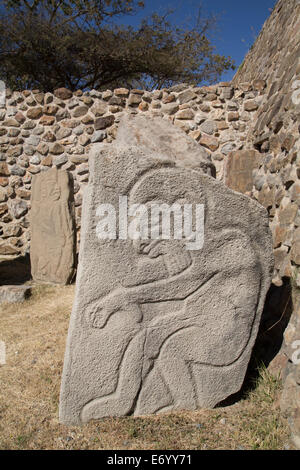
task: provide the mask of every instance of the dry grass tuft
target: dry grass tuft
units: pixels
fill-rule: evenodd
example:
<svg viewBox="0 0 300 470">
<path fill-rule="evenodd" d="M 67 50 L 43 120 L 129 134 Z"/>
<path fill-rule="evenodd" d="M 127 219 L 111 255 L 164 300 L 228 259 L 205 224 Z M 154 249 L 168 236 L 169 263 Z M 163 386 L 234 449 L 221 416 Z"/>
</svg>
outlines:
<svg viewBox="0 0 300 470">
<path fill-rule="evenodd" d="M 0 449 L 175 449 L 283 449 L 288 440 L 289 430 L 286 421 L 280 416 L 278 400 L 281 385 L 280 378 L 272 376 L 266 369 L 261 368 L 259 378 L 254 388 L 245 399 L 231 406 L 209 410 L 200 410 L 193 412 L 180 412 L 144 417 L 108 418 L 79 427 L 69 427 L 58 424 L 58 400 L 66 337 L 74 292 L 74 286 L 59 287 L 53 286 L 34 287 L 32 297 L 22 304 L 0 305 L 0 340 L 5 341 L 7 350 L 6 364 L 0 367 Z"/>
</svg>

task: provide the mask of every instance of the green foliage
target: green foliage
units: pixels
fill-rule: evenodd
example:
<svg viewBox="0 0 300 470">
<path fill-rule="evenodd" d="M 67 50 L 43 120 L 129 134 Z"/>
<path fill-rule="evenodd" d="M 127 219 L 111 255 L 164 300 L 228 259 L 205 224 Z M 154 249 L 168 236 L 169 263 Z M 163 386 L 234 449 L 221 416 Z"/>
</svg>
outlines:
<svg viewBox="0 0 300 470">
<path fill-rule="evenodd" d="M 144 2 L 133 0 L 5 0 L 6 9 L 0 18 L 0 76 L 12 89 L 35 88 L 50 91 L 63 85 L 72 90 L 93 88 L 98 89 L 119 86 L 150 88 L 160 88 L 182 82 L 198 84 L 203 81 L 212 82 L 217 80 L 225 69 L 234 68 L 231 58 L 216 54 L 207 34 L 214 28 L 214 19 L 197 16 L 194 27 L 187 29 L 175 27 L 168 21 L 168 14 L 161 16 L 155 14 L 149 18 L 142 20 L 138 28 L 120 25 L 114 19 L 126 15 L 132 15 L 144 7 Z"/>
</svg>

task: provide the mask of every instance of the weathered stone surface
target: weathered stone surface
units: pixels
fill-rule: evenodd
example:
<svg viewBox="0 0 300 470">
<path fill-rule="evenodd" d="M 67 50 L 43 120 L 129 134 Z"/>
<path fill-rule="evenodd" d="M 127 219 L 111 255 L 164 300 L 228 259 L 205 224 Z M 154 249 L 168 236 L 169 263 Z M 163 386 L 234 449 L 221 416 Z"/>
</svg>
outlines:
<svg viewBox="0 0 300 470">
<path fill-rule="evenodd" d="M 156 154 L 133 138 L 132 128 L 117 136 L 116 143 L 108 146 L 98 146 L 90 158 L 91 176 L 85 195 L 83 213 L 83 234 L 80 247 L 80 264 L 64 367 L 60 403 L 60 421 L 66 424 L 78 424 L 106 416 L 143 415 L 166 410 L 211 407 L 241 388 L 255 340 L 266 293 L 269 287 L 273 269 L 271 237 L 266 210 L 248 197 L 234 192 L 201 171 L 179 166 L 180 160 L 168 158 L 171 152 Z M 150 204 L 156 201 L 170 205 L 177 201 L 181 204 L 203 204 L 205 213 L 204 242 L 202 249 L 188 250 L 184 240 L 134 240 L 118 238 L 105 240 L 97 238 L 96 229 L 99 218 L 96 213 L 100 203 L 110 204 L 118 210 L 120 195 L 128 197 L 128 204 Z M 171 137 L 163 133 L 160 139 L 146 128 L 142 137 L 143 144 L 147 141 L 146 133 L 156 149 L 164 140 L 166 148 Z M 131 145 L 127 145 L 123 135 L 131 135 Z"/>
<path fill-rule="evenodd" d="M 197 95 L 191 90 L 188 90 L 184 91 L 178 95 L 178 101 L 181 105 L 182 104 L 189 102 L 197 98 Z"/>
<path fill-rule="evenodd" d="M 237 121 L 239 118 L 239 113 L 237 112 L 231 111 L 233 112 L 229 112 L 228 115 L 228 122 Z"/>
<path fill-rule="evenodd" d="M 54 91 L 54 95 L 58 98 L 63 100 L 70 99 L 72 96 L 72 92 L 69 90 L 65 88 L 59 88 Z"/>
<path fill-rule="evenodd" d="M 59 166 L 60 166 L 67 162 L 68 160 L 68 158 L 66 154 L 62 154 L 60 155 L 54 156 L 52 160 L 54 165 Z"/>
<path fill-rule="evenodd" d="M 291 203 L 286 205 L 286 207 L 280 209 L 279 214 L 279 222 L 281 226 L 287 226 L 294 222 L 298 209 L 298 207 L 295 203 Z"/>
<path fill-rule="evenodd" d="M 253 87 L 254 89 L 259 91 L 263 91 L 266 86 L 266 81 L 261 79 L 257 79 L 253 81 Z"/>
<path fill-rule="evenodd" d="M 43 113 L 42 108 L 38 107 L 36 107 L 29 109 L 27 112 L 27 118 L 32 119 L 39 119 L 42 115 Z"/>
<path fill-rule="evenodd" d="M 243 64 L 239 69 L 233 81 L 235 86 L 240 86 L 240 82 L 247 81 L 253 84 L 256 96 L 247 96 L 260 104 L 257 113 L 252 113 L 254 135 L 258 137 L 258 143 L 253 143 L 262 153 L 268 150 L 270 160 L 264 167 L 264 176 L 267 184 L 276 187 L 272 202 L 265 184 L 255 197 L 271 204 L 270 215 L 274 216 L 272 229 L 275 233 L 275 244 L 283 243 L 282 250 L 276 252 L 279 270 L 274 279 L 278 286 L 282 284 L 281 278 L 285 275 L 292 276 L 294 312 L 291 317 L 289 325 L 294 329 L 294 335 L 286 334 L 282 350 L 289 360 L 281 374 L 283 381 L 283 392 L 281 406 L 291 428 L 291 435 L 294 445 L 300 449 L 300 383 L 299 376 L 300 366 L 293 362 L 291 355 L 297 351 L 292 346 L 294 340 L 300 340 L 300 322 L 296 320 L 299 313 L 300 298 L 298 293 L 300 285 L 299 265 L 300 261 L 300 246 L 297 233 L 300 222 L 298 180 L 300 176 L 299 165 L 299 91 L 300 66 L 299 59 L 300 29 L 300 0 L 278 0 L 251 50 L 247 55 Z M 285 307 L 281 312 L 284 319 L 286 311 Z M 291 258 L 292 264 L 292 275 L 289 269 Z M 250 129 L 249 140 L 253 142 Z M 294 231 L 292 243 L 290 239 Z M 264 140 L 260 143 L 261 135 Z M 286 265 L 288 270 L 283 269 Z M 287 162 L 292 164 L 292 168 Z"/>
<path fill-rule="evenodd" d="M 4 162 L 0 162 L 0 176 L 9 176 L 10 172 L 9 172 L 7 164 Z"/>
<path fill-rule="evenodd" d="M 176 113 L 179 109 L 179 105 L 175 103 L 171 102 L 168 103 L 162 106 L 162 112 L 163 112 L 168 115 L 172 115 Z"/>
<path fill-rule="evenodd" d="M 244 106 L 245 111 L 249 111 L 250 112 L 254 111 L 258 109 L 258 105 L 256 101 L 252 100 L 247 100 L 249 101 L 245 101 Z"/>
<path fill-rule="evenodd" d="M 53 117 L 55 116 L 45 115 L 40 119 L 39 123 L 44 126 L 48 126 L 53 125 L 53 124 L 55 121 L 55 117 Z"/>
<path fill-rule="evenodd" d="M 27 201 L 14 199 L 9 201 L 9 210 L 11 214 L 12 214 L 14 218 L 18 219 L 20 218 L 27 213 L 28 209 L 28 206 L 26 202 Z"/>
<path fill-rule="evenodd" d="M 31 287 L 29 286 L 20 286 L 10 285 L 6 285 L 4 286 L 0 286 L 0 304 L 3 303 L 17 303 L 22 302 L 27 299 L 30 295 L 31 291 Z"/>
<path fill-rule="evenodd" d="M 30 223 L 31 231 L 31 241 L 30 252 L 32 275 L 33 279 L 38 282 L 45 282 L 61 284 L 68 284 L 72 279 L 74 274 L 75 264 L 75 242 L 74 219 L 73 196 L 72 181 L 68 172 L 59 170 L 55 167 L 50 170 L 43 172 L 39 175 L 33 177 L 32 187 Z"/>
<path fill-rule="evenodd" d="M 115 117 L 112 115 L 108 115 L 110 116 L 101 117 L 96 119 L 95 122 L 95 130 L 101 130 L 105 129 L 113 124 L 115 120 Z M 138 95 L 133 95 L 136 96 Z"/>
<path fill-rule="evenodd" d="M 104 131 L 98 130 L 100 131 L 96 131 L 91 138 L 91 143 L 94 143 L 103 141 L 106 136 L 106 132 Z"/>
<path fill-rule="evenodd" d="M 124 143 L 125 146 L 130 146 L 133 141 L 137 141 L 139 145 L 147 147 L 151 152 L 166 155 L 172 161 L 176 161 L 178 166 L 186 166 L 194 168 L 198 168 L 211 175 L 215 175 L 215 169 L 210 159 L 206 150 L 193 139 L 185 134 L 183 131 L 172 125 L 167 121 L 159 118 L 150 119 L 140 115 L 135 117 L 124 117 L 121 122 L 118 131 L 119 141 Z"/>
<path fill-rule="evenodd" d="M 141 104 L 142 98 L 139 94 L 136 94 L 132 93 L 132 89 L 131 92 L 129 96 L 128 103 L 129 106 L 135 106 L 139 105 L 140 102 Z"/>
<path fill-rule="evenodd" d="M 129 90 L 125 88 L 119 88 L 114 90 L 114 94 L 117 96 L 123 97 L 127 97 L 129 94 Z"/>
<path fill-rule="evenodd" d="M 229 100 L 233 97 L 234 91 L 234 90 L 232 86 L 230 86 L 222 88 L 221 95 L 221 99 L 227 100 L 228 98 Z"/>
<path fill-rule="evenodd" d="M 96 117 L 101 116 L 107 112 L 107 103 L 105 102 L 97 102 L 96 105 L 95 103 L 91 109 L 91 111 Z"/>
<path fill-rule="evenodd" d="M 187 108 L 187 109 L 180 110 L 176 115 L 176 119 L 189 120 L 193 119 L 194 117 L 194 113 L 191 109 Z"/>
<path fill-rule="evenodd" d="M 59 155 L 63 153 L 64 151 L 64 146 L 61 144 L 56 142 L 56 143 L 51 146 L 50 149 L 50 153 L 54 154 L 55 155 Z"/>
<path fill-rule="evenodd" d="M 207 134 L 211 135 L 215 133 L 218 129 L 217 125 L 214 121 L 210 121 L 208 120 L 201 124 L 200 129 L 201 131 L 206 133 Z"/>
<path fill-rule="evenodd" d="M 74 118 L 75 116 L 75 118 L 83 116 L 88 112 L 89 108 L 86 106 L 79 106 L 75 108 L 73 115 Z"/>
<path fill-rule="evenodd" d="M 251 191 L 253 184 L 253 170 L 257 167 L 259 159 L 258 154 L 255 150 L 243 150 L 239 151 L 235 151 L 230 153 L 227 160 L 225 167 L 225 184 L 232 189 L 239 192 L 244 193 Z"/>
<path fill-rule="evenodd" d="M 218 149 L 219 145 L 219 143 L 217 139 L 211 136 L 207 135 L 203 135 L 200 140 L 200 144 L 212 151 L 214 151 Z"/>
</svg>

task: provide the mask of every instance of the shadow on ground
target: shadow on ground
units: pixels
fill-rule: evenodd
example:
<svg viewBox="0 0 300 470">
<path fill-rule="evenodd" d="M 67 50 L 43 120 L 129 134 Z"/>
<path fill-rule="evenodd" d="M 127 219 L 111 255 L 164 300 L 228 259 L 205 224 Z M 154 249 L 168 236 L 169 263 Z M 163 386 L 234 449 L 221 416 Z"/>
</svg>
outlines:
<svg viewBox="0 0 300 470">
<path fill-rule="evenodd" d="M 289 278 L 283 278 L 283 285 L 278 287 L 272 284 L 267 295 L 264 309 L 262 315 L 259 330 L 247 371 L 241 390 L 218 404 L 218 407 L 230 406 L 240 400 L 246 398 L 250 392 L 256 388 L 257 382 L 259 375 L 259 370 L 263 365 L 266 369 L 279 352 L 283 343 L 283 334 L 289 322 L 293 309 L 291 282 Z"/>
</svg>

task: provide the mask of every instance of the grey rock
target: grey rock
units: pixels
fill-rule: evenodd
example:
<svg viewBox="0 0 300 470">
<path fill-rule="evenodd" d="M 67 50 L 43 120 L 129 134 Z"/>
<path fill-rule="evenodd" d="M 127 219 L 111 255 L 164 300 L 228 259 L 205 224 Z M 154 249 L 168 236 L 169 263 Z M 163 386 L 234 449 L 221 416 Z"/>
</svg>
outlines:
<svg viewBox="0 0 300 470">
<path fill-rule="evenodd" d="M 32 156 L 33 155 L 35 151 L 34 147 L 33 147 L 30 145 L 24 145 L 24 153 L 29 156 Z"/>
<path fill-rule="evenodd" d="M 20 286 L 10 285 L 6 285 L 4 286 L 0 286 L 0 304 L 3 303 L 17 303 L 25 301 L 30 295 L 31 293 L 31 287 L 29 286 Z"/>
<path fill-rule="evenodd" d="M 124 116 L 119 125 L 117 146 L 131 146 L 133 142 L 149 150 L 158 155 L 163 155 L 168 157 L 170 161 L 176 161 L 179 166 L 187 166 L 192 168 L 199 169 L 211 175 L 215 175 L 215 168 L 211 161 L 209 154 L 204 147 L 200 145 L 192 138 L 186 135 L 184 131 L 164 119 L 158 118 L 151 119 L 143 116 Z"/>
<path fill-rule="evenodd" d="M 179 94 L 177 98 L 179 103 L 182 104 L 189 102 L 197 98 L 197 95 L 191 90 L 186 90 Z"/>
<path fill-rule="evenodd" d="M 161 109 L 164 114 L 171 115 L 175 114 L 179 109 L 179 105 L 173 102 L 171 103 L 170 103 L 163 105 Z"/>
<path fill-rule="evenodd" d="M 40 142 L 40 137 L 39 137 L 36 135 L 32 135 L 26 140 L 26 144 L 34 146 L 37 146 Z"/>
<path fill-rule="evenodd" d="M 10 167 L 10 171 L 11 175 L 24 176 L 26 172 L 24 169 L 25 168 L 22 168 L 16 164 L 15 164 Z"/>
<path fill-rule="evenodd" d="M 207 118 L 207 114 L 203 113 L 197 113 L 195 117 L 195 123 L 199 125 L 200 124 L 206 120 Z"/>
<path fill-rule="evenodd" d="M 60 127 L 56 134 L 56 135 L 57 140 L 65 139 L 66 138 L 72 134 L 72 130 L 68 128 Z"/>
<path fill-rule="evenodd" d="M 35 135 L 39 135 L 43 134 L 44 130 L 44 127 L 42 126 L 38 126 L 33 130 L 33 134 Z"/>
<path fill-rule="evenodd" d="M 208 120 L 204 122 L 200 125 L 200 130 L 205 133 L 211 135 L 215 133 L 218 130 L 217 125 L 214 121 L 210 121 Z"/>
<path fill-rule="evenodd" d="M 21 217 L 27 213 L 28 209 L 28 207 L 26 201 L 22 200 L 13 200 L 9 201 L 9 208 L 11 215 L 17 219 Z"/>
<path fill-rule="evenodd" d="M 105 131 L 95 131 L 91 138 L 91 143 L 101 142 L 105 139 L 107 134 L 106 133 Z"/>
<path fill-rule="evenodd" d="M 53 163 L 55 166 L 59 166 L 62 165 L 68 161 L 68 158 L 66 154 L 63 154 L 55 156 L 53 158 Z"/>
<path fill-rule="evenodd" d="M 234 91 L 233 87 L 223 87 L 221 90 L 221 96 L 220 94 L 221 99 L 225 100 L 229 100 L 233 97 Z"/>
<path fill-rule="evenodd" d="M 193 147 L 189 163 L 189 152 L 185 152 L 184 160 L 173 154 L 172 132 L 159 134 L 159 124 L 142 127 L 123 123 L 115 143 L 108 145 L 95 145 L 93 154 L 89 158 L 91 176 L 84 195 L 82 233 L 76 294 L 70 324 L 63 374 L 60 401 L 60 421 L 65 424 L 76 425 L 106 416 L 145 415 L 165 410 L 211 407 L 239 390 L 242 385 L 257 333 L 266 294 L 269 288 L 273 269 L 272 241 L 266 210 L 253 200 L 230 189 L 193 166 Z M 118 211 L 119 195 L 127 196 L 129 206 L 159 201 L 170 205 L 177 201 L 183 203 L 203 204 L 205 212 L 204 245 L 194 250 L 187 250 L 186 240 L 131 240 L 120 237 L 109 239 L 98 238 L 101 216 L 98 209 L 100 203 L 111 204 Z M 143 133 L 133 138 L 138 129 Z M 189 149 L 189 138 L 184 148 Z M 184 146 L 181 138 L 180 143 L 182 152 Z M 152 141 L 150 148 L 144 144 Z"/>
<path fill-rule="evenodd" d="M 36 127 L 36 122 L 35 122 L 31 120 L 27 121 L 25 121 L 23 125 L 23 128 L 26 129 L 32 129 Z"/>
<path fill-rule="evenodd" d="M 100 92 L 96 90 L 91 90 L 89 93 L 90 96 L 94 98 L 98 98 L 100 99 L 102 95 L 101 92 Z"/>
<path fill-rule="evenodd" d="M 238 105 L 237 103 L 233 101 L 229 101 L 228 103 L 227 101 L 227 109 L 231 111 L 239 110 L 238 109 Z"/>
<path fill-rule="evenodd" d="M 29 162 L 36 165 L 40 163 L 41 161 L 40 157 L 37 155 L 35 155 L 31 157 L 29 161 L 31 161 Z"/>
<path fill-rule="evenodd" d="M 170 88 L 169 89 L 170 92 L 176 92 L 174 93 L 178 92 L 178 93 L 182 91 L 187 89 L 190 86 L 187 84 L 183 83 L 181 84 L 175 85 Z"/>
<path fill-rule="evenodd" d="M 253 182 L 255 187 L 259 192 L 262 189 L 263 185 L 265 182 L 265 177 L 262 175 L 256 175 L 255 177 L 254 175 Z"/>
<path fill-rule="evenodd" d="M 74 129 L 73 132 L 74 134 L 78 136 L 83 134 L 85 130 L 85 126 L 81 125 L 80 125 Z"/>
<path fill-rule="evenodd" d="M 225 155 L 227 155 L 232 151 L 235 149 L 235 144 L 233 143 L 229 143 L 225 144 L 221 149 L 221 152 Z"/>
</svg>

